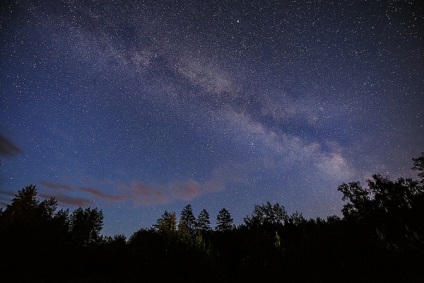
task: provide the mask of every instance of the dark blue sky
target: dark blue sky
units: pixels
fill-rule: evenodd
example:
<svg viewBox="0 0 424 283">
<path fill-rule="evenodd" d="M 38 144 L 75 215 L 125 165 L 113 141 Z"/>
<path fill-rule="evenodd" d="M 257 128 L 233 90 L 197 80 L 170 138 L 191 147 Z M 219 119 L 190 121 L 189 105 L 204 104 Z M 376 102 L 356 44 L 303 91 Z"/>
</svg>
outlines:
<svg viewBox="0 0 424 283">
<path fill-rule="evenodd" d="M 424 151 L 424 12 L 420 1 L 235 1 L 28 1 L 5 1 L 1 4 L 0 63 L 1 202 L 4 206 L 20 188 L 36 183 L 40 197 L 55 196 L 61 207 L 73 209 L 79 206 L 101 208 L 105 216 L 104 235 L 123 233 L 128 236 L 142 227 L 150 227 L 166 210 L 179 212 L 187 204 L 191 203 L 196 215 L 205 207 L 214 220 L 218 211 L 225 206 L 238 224 L 255 206 L 268 200 L 284 205 L 289 212 L 300 211 L 307 217 L 324 217 L 340 213 L 342 202 L 336 187 L 344 182 L 366 179 L 376 172 L 388 177 L 413 176 L 411 159 Z"/>
</svg>

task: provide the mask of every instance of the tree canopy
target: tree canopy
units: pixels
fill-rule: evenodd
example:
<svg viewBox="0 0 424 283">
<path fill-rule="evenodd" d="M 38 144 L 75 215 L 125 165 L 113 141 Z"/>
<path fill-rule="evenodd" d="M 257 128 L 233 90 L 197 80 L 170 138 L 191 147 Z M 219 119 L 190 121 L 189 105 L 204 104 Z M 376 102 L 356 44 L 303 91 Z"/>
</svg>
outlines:
<svg viewBox="0 0 424 283">
<path fill-rule="evenodd" d="M 251 216 L 244 217 L 244 222 L 247 227 L 252 228 L 265 225 L 269 226 L 282 225 L 288 220 L 288 216 L 286 211 L 284 207 L 277 203 L 276 202 L 273 206 L 269 201 L 264 204 L 260 205 L 255 205 L 254 210 Z"/>
<path fill-rule="evenodd" d="M 234 227 L 233 220 L 228 210 L 224 208 L 222 208 L 219 212 L 217 216 L 217 223 L 216 230 L 221 232 L 228 231 L 232 230 Z"/>
<path fill-rule="evenodd" d="M 210 225 L 210 221 L 209 219 L 210 217 L 208 212 L 204 209 L 203 208 L 201 212 L 200 212 L 196 221 L 196 230 L 202 232 L 208 232 L 212 230 Z"/>
</svg>

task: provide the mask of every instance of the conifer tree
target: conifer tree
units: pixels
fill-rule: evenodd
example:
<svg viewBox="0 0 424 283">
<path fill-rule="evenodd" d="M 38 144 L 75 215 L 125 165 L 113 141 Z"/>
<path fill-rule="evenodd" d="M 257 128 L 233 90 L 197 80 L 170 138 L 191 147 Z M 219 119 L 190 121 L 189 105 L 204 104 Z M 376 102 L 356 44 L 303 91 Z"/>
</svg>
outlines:
<svg viewBox="0 0 424 283">
<path fill-rule="evenodd" d="M 228 231 L 233 229 L 234 227 L 233 220 L 231 217 L 230 213 L 224 208 L 220 210 L 217 216 L 217 223 L 216 230 L 219 231 Z"/>
</svg>

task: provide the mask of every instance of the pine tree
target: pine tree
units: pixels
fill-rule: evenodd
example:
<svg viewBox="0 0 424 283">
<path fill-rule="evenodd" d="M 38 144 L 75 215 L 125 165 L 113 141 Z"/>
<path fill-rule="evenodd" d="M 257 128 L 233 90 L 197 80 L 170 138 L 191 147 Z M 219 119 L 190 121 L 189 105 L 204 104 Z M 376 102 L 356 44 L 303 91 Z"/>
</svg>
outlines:
<svg viewBox="0 0 424 283">
<path fill-rule="evenodd" d="M 230 213 L 224 208 L 220 210 L 217 216 L 217 223 L 216 230 L 219 231 L 228 231 L 233 229 L 234 227 L 233 220 L 231 217 Z"/>
<path fill-rule="evenodd" d="M 207 232 L 212 230 L 210 226 L 209 214 L 204 208 L 199 214 L 199 215 L 196 222 L 196 230 L 200 232 Z"/>
<path fill-rule="evenodd" d="M 181 227 L 183 229 L 187 230 L 190 235 L 193 235 L 195 231 L 196 225 L 196 220 L 194 215 L 192 209 L 191 205 L 187 205 L 182 211 L 181 213 L 179 227 Z"/>
<path fill-rule="evenodd" d="M 163 233 L 167 234 L 172 233 L 176 231 L 177 223 L 176 213 L 174 212 L 168 213 L 166 210 L 165 213 L 161 216 L 153 226 L 158 233 Z"/>
</svg>

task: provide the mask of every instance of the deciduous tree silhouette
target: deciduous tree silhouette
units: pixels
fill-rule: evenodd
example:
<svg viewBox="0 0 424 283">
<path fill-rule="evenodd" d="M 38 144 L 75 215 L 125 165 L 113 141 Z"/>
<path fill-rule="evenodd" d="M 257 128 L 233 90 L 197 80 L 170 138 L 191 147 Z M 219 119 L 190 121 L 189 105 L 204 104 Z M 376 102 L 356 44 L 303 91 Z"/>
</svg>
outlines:
<svg viewBox="0 0 424 283">
<path fill-rule="evenodd" d="M 287 223 L 297 226 L 302 224 L 306 222 L 306 220 L 303 216 L 302 213 L 296 211 L 291 215 L 287 217 Z"/>
<path fill-rule="evenodd" d="M 419 172 L 418 175 L 421 179 L 421 182 L 424 183 L 424 152 L 422 152 L 420 157 L 412 159 L 414 164 L 415 165 L 411 168 Z"/>
<path fill-rule="evenodd" d="M 286 211 L 284 207 L 277 203 L 273 205 L 267 200 L 266 204 L 259 205 L 255 205 L 254 210 L 251 216 L 247 216 L 244 220 L 245 225 L 250 228 L 258 227 L 264 225 L 270 226 L 281 225 L 288 220 L 288 216 Z"/>
<path fill-rule="evenodd" d="M 348 219 L 368 219 L 372 217 L 391 214 L 395 214 L 406 209 L 411 209 L 414 205 L 414 199 L 424 193 L 423 188 L 416 180 L 400 178 L 395 181 L 392 181 L 377 174 L 367 181 L 369 187 L 362 187 L 359 182 L 353 182 L 339 186 L 337 189 L 343 193 L 342 200 L 347 201 L 342 210 L 344 217 Z"/>
<path fill-rule="evenodd" d="M 366 215 L 370 210 L 370 197 L 371 193 L 370 190 L 361 186 L 360 182 L 349 182 L 348 184 L 344 183 L 338 187 L 338 191 L 342 192 L 343 194 L 342 200 L 347 202 L 343 207 L 342 211 L 343 215 L 346 219 L 357 219 L 361 218 L 366 217 Z"/>
<path fill-rule="evenodd" d="M 101 210 L 88 208 L 84 209 L 78 208 L 71 214 L 70 219 L 70 231 L 71 237 L 74 242 L 79 245 L 85 246 L 91 244 L 98 243 L 100 240 L 100 232 L 103 226 L 103 214 Z"/>
</svg>

